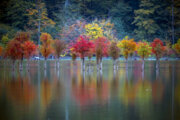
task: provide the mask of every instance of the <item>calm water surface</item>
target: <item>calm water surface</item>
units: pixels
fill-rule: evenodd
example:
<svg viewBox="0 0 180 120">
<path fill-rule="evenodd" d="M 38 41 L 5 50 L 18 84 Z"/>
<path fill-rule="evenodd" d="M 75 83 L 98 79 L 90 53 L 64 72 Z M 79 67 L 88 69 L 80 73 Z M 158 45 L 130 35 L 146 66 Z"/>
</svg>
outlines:
<svg viewBox="0 0 180 120">
<path fill-rule="evenodd" d="M 74 64 L 70 61 L 66 60 L 61 62 L 60 70 L 55 69 L 53 60 L 48 62 L 48 68 L 46 71 L 38 66 L 37 62 L 32 62 L 29 72 L 24 68 L 23 72 L 18 72 L 18 70 L 12 71 L 8 63 L 5 68 L 1 62 L 0 69 L 0 120 L 78 120 L 180 120 L 180 61 L 161 61 L 159 72 L 155 70 L 155 62 L 152 61 L 146 62 L 145 70 L 143 73 L 140 69 L 141 67 L 141 63 L 137 61 L 132 63 L 130 61 L 128 70 L 124 69 L 125 64 L 121 62 L 118 70 L 114 71 L 112 65 L 112 61 L 104 61 L 103 69 L 102 72 L 97 72 L 95 67 L 91 67 L 89 71 L 81 72 L 80 61 L 78 61 Z"/>
</svg>

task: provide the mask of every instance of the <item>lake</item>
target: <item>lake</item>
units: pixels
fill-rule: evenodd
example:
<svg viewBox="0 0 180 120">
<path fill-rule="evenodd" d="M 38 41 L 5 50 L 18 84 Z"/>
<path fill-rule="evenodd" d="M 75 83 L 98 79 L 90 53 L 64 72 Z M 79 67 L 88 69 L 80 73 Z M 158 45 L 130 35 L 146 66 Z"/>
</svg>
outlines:
<svg viewBox="0 0 180 120">
<path fill-rule="evenodd" d="M 102 72 L 98 72 L 95 66 L 86 67 L 86 71 L 82 72 L 80 61 L 76 61 L 74 64 L 69 60 L 62 60 L 59 71 L 55 66 L 55 61 L 48 61 L 47 70 L 42 69 L 44 64 L 40 63 L 40 68 L 37 61 L 31 61 L 29 71 L 24 67 L 23 71 L 12 70 L 9 63 L 6 63 L 6 68 L 1 62 L 0 67 L 0 119 L 3 120 L 77 120 L 180 120 L 180 61 L 161 61 L 159 72 L 155 68 L 155 61 L 147 61 L 145 64 L 145 69 L 143 73 L 141 70 L 141 62 L 137 61 L 129 62 L 129 66 L 126 70 L 124 61 L 120 61 L 118 70 L 113 70 L 112 60 L 103 60 L 103 68 Z"/>
</svg>

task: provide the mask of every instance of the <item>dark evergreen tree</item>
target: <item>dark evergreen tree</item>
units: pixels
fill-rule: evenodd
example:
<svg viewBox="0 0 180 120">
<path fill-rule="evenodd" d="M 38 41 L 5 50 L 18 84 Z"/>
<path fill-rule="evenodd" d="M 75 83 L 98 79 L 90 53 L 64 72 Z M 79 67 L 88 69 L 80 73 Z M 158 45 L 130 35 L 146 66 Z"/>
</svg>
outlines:
<svg viewBox="0 0 180 120">
<path fill-rule="evenodd" d="M 134 11 L 135 15 L 133 23 L 134 24 L 138 27 L 133 31 L 135 32 L 135 36 L 140 40 L 144 40 L 151 41 L 156 36 L 154 36 L 158 31 L 160 29 L 158 24 L 157 23 L 154 18 L 154 14 L 158 7 L 158 6 L 154 4 L 152 0 L 141 0 L 139 7 L 140 8 Z"/>
</svg>

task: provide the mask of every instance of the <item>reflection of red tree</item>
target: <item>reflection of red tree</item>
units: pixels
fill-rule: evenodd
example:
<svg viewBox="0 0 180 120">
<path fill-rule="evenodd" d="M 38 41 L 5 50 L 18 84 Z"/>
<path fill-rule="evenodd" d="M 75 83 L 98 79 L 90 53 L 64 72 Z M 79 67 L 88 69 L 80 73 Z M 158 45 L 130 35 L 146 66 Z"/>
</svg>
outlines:
<svg viewBox="0 0 180 120">
<path fill-rule="evenodd" d="M 156 80 L 152 85 L 152 93 L 153 101 L 156 103 L 161 101 L 163 96 L 164 91 L 164 87 L 162 83 L 163 82 L 160 82 Z"/>
<path fill-rule="evenodd" d="M 101 104 L 103 104 L 107 102 L 108 96 L 109 95 L 108 92 L 109 88 L 108 90 L 108 83 L 104 81 L 103 81 L 101 85 L 97 87 L 97 95 L 99 96 L 97 96 L 100 103 Z"/>
<path fill-rule="evenodd" d="M 74 86 L 72 90 L 73 90 L 73 93 L 77 102 L 81 105 L 87 105 L 92 103 L 95 97 L 96 91 L 97 90 L 93 87 L 91 87 L 87 85 L 82 85 L 84 86 Z"/>
<path fill-rule="evenodd" d="M 15 81 L 10 81 L 12 82 L 5 84 L 7 85 L 6 89 L 7 87 L 7 94 L 12 101 L 16 103 L 24 105 L 28 105 L 32 103 L 35 97 L 35 88 L 30 84 L 28 80 L 24 79 L 26 80 L 24 80 L 20 78 L 19 78 Z"/>
<path fill-rule="evenodd" d="M 98 83 L 98 84 L 97 86 L 96 81 L 86 82 L 88 83 L 83 83 L 83 81 L 81 81 L 81 83 L 77 85 L 73 85 L 73 87 L 72 91 L 75 98 L 78 103 L 83 106 L 85 105 L 89 105 L 94 103 L 97 102 L 100 104 L 102 104 L 106 103 L 106 102 L 108 98 L 108 83 L 106 82 Z M 98 101 L 95 101 L 96 100 Z"/>
</svg>

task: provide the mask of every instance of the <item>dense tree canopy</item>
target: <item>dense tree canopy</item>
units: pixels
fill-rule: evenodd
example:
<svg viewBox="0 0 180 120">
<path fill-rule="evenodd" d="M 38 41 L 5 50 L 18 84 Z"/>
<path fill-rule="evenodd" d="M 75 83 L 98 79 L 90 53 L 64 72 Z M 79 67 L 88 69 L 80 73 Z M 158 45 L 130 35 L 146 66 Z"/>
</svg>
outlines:
<svg viewBox="0 0 180 120">
<path fill-rule="evenodd" d="M 173 30 L 171 25 L 174 24 L 175 41 L 180 37 L 179 29 L 180 27 L 180 16 L 179 12 L 180 0 L 174 0 L 174 4 L 169 0 L 37 0 L 42 1 L 40 5 L 36 0 L 2 0 L 0 3 L 0 44 L 2 41 L 2 36 L 6 34 L 13 39 L 15 31 L 23 30 L 24 31 L 35 29 L 37 30 L 37 25 L 40 17 L 41 19 L 41 32 L 45 32 L 51 34 L 53 38 L 63 37 L 64 31 L 69 31 L 74 24 L 77 24 L 77 21 L 86 21 L 87 23 L 91 23 L 96 19 L 101 20 L 105 19 L 106 21 L 110 19 L 112 24 L 114 25 L 113 30 L 113 35 L 119 39 L 121 39 L 128 35 L 129 36 L 136 39 L 134 41 L 142 40 L 153 41 L 153 39 L 157 37 L 162 39 L 163 41 L 172 39 Z M 75 33 L 73 39 L 76 39 L 79 34 L 76 29 L 74 29 Z M 37 42 L 37 36 L 32 35 L 32 39 Z M 68 41 L 73 37 L 62 39 Z M 174 23 L 172 21 L 172 15 L 174 16 Z M 35 30 L 32 34 L 37 34 Z M 172 5 L 174 10 L 172 14 Z M 52 24 L 55 26 L 48 26 Z"/>
</svg>

